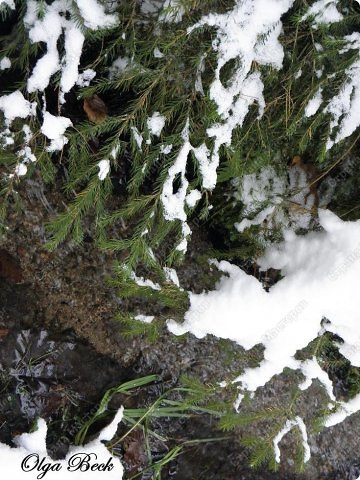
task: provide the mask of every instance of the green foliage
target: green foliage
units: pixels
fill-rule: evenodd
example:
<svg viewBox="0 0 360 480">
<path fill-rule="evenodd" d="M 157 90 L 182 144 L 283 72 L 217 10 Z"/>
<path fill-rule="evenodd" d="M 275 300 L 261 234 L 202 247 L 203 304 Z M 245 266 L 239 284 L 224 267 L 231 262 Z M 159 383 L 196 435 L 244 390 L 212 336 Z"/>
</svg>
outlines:
<svg viewBox="0 0 360 480">
<path fill-rule="evenodd" d="M 156 269 L 163 263 L 169 266 L 181 262 L 184 256 L 175 248 L 183 238 L 181 221 L 165 219 L 161 198 L 162 189 L 183 142 L 181 134 L 189 119 L 191 145 L 198 146 L 204 142 L 211 149 L 213 141 L 205 134 L 208 127 L 221 120 L 207 92 L 214 77 L 213 71 L 216 53 L 212 47 L 214 29 L 207 27 L 200 28 L 188 35 L 186 28 L 208 13 L 229 11 L 235 3 L 229 0 L 203 2 L 186 0 L 163 11 L 161 15 L 175 15 L 177 11 L 183 11 L 183 21 L 174 24 L 162 22 L 159 32 L 155 34 L 158 16 L 154 15 L 146 22 L 137 1 L 133 0 L 118 8 L 119 24 L 113 28 L 93 31 L 86 27 L 76 2 L 71 2 L 71 16 L 86 37 L 81 68 L 94 68 L 98 75 L 90 86 L 77 89 L 77 99 L 69 98 L 62 111 L 73 120 L 74 128 L 68 135 L 69 143 L 61 154 L 61 163 L 67 177 L 63 187 L 69 205 L 48 225 L 52 236 L 47 246 L 52 250 L 69 237 L 76 243 L 82 242 L 85 217 L 90 223 L 100 247 L 125 254 L 124 262 L 133 270 L 142 267 Z M 263 117 L 259 120 L 255 107 L 250 111 L 243 126 L 233 131 L 232 146 L 222 146 L 218 180 L 220 185 L 211 202 L 215 208 L 210 212 L 207 192 L 203 191 L 203 200 L 196 210 L 186 207 L 186 213 L 207 229 L 205 220 L 227 226 L 228 249 L 243 249 L 242 255 L 253 259 L 261 250 L 257 228 L 250 229 L 240 237 L 232 225 L 241 219 L 237 202 L 223 202 L 227 194 L 231 194 L 231 181 L 247 173 L 258 172 L 268 164 L 284 170 L 288 158 L 297 153 L 311 153 L 312 160 L 321 163 L 330 161 L 325 145 L 329 130 L 329 116 L 320 110 L 310 118 L 304 117 L 305 106 L 321 87 L 325 101 L 337 95 L 346 79 L 346 70 L 357 58 L 356 50 L 339 53 L 344 45 L 344 37 L 359 26 L 359 14 L 354 6 L 340 5 L 344 13 L 342 22 L 313 29 L 311 25 L 312 19 L 301 20 L 306 10 L 302 1 L 297 1 L 283 19 L 284 33 L 281 38 L 285 51 L 284 65 L 280 71 L 254 64 L 253 69 L 261 72 L 264 81 L 267 104 Z M 23 88 L 35 62 L 42 54 L 39 44 L 29 42 L 23 20 L 27 5 L 23 1 L 17 12 L 17 21 L 11 33 L 1 38 L 2 53 L 12 58 L 12 71 L 20 73 Z M 38 164 L 45 182 L 54 182 L 58 169 L 56 156 L 45 151 L 36 119 L 34 119 L 33 137 L 28 145 L 38 153 Z M 109 117 L 99 125 L 83 120 L 85 115 L 79 116 L 81 99 L 98 93 L 109 107 Z M 157 110 L 167 119 L 160 137 L 150 135 L 146 120 Z M 192 188 L 202 188 L 198 162 L 192 154 L 186 174 Z M 103 183 L 97 179 L 97 163 L 108 158 L 111 164 L 111 175 Z M 11 151 L 4 151 L 0 160 L 10 173 L 19 159 Z M 220 73 L 225 84 L 239 64 L 236 60 L 225 65 Z M 2 193 L 5 201 L 13 197 L 13 182 L 5 182 Z M 48 97 L 57 94 L 58 82 L 55 77 L 46 93 Z M 127 67 L 116 71 L 113 62 L 120 57 L 127 60 Z M 200 64 L 204 96 L 197 90 L 196 85 Z M 44 15 L 47 3 L 41 0 L 37 6 L 39 18 Z M 120 180 L 124 187 L 119 197 L 111 194 Z M 127 222 L 126 235 L 118 235 L 120 222 Z M 135 131 L 143 137 L 142 146 L 137 144 Z M 2 6 L 2 15 L 7 16 L 11 9 Z M 164 154 L 164 146 L 171 146 L 171 152 Z M 90 146 L 94 139 L 99 143 L 95 149 Z M 270 242 L 278 238 L 269 231 Z M 15 135 L 20 139 L 21 122 Z M 2 207 L 2 218 L 4 222 L 6 208 Z M 352 212 L 358 212 L 357 205 L 351 207 Z M 343 147 L 333 148 L 336 155 Z M 34 101 L 37 94 L 28 96 Z M 155 49 L 162 54 L 154 56 Z"/>
<path fill-rule="evenodd" d="M 157 375 L 150 375 L 148 376 L 132 380 L 120 385 L 120 386 L 112 388 L 106 391 L 96 411 L 86 423 L 82 427 L 75 437 L 75 441 L 78 446 L 84 443 L 87 433 L 91 425 L 92 425 L 101 418 L 102 418 L 107 411 L 109 403 L 114 395 L 119 394 L 123 394 L 127 395 L 131 394 L 131 391 L 135 389 L 149 384 L 153 382 L 157 379 Z"/>
<path fill-rule="evenodd" d="M 271 469 L 275 471 L 278 469 L 278 465 L 275 461 L 273 451 L 272 438 L 263 439 L 258 437 L 252 436 L 246 436 L 241 439 L 241 444 L 249 449 L 251 453 L 249 461 L 251 467 L 258 468 L 268 465 Z"/>
<path fill-rule="evenodd" d="M 352 365 L 339 351 L 337 343 L 339 340 L 328 332 L 315 340 L 309 345 L 308 349 L 313 351 L 320 365 L 329 375 L 333 382 L 339 385 L 342 395 L 348 400 L 352 398 L 360 392 L 360 368 Z"/>
<path fill-rule="evenodd" d="M 220 422 L 220 426 L 223 430 L 228 431 L 232 430 L 239 427 L 245 427 L 250 425 L 256 422 L 276 420 L 276 419 L 283 418 L 284 414 L 284 410 L 280 408 L 276 407 L 270 407 L 263 410 L 257 410 L 256 412 L 246 413 L 240 413 L 232 412 L 225 415 L 221 418 Z"/>
<path fill-rule="evenodd" d="M 214 394 L 215 388 L 204 386 L 197 379 L 183 378 L 178 387 L 163 390 L 158 388 L 159 394 L 149 406 L 134 408 L 125 408 L 122 422 L 126 425 L 125 433 L 119 437 L 115 437 L 108 446 L 113 452 L 116 445 L 123 445 L 124 440 L 136 430 L 140 429 L 145 437 L 145 444 L 148 445 L 150 440 L 154 438 L 163 442 L 170 442 L 170 438 L 164 436 L 166 432 L 160 435 L 151 429 L 151 420 L 158 418 L 190 418 L 195 415 L 204 414 L 216 416 L 221 415 L 221 411 L 203 407 L 198 404 L 200 394 L 203 401 L 210 393 Z M 126 382 L 117 387 L 112 388 L 106 391 L 96 411 L 82 426 L 75 438 L 75 444 L 80 445 L 85 443 L 90 428 L 110 414 L 110 402 L 117 395 L 136 395 L 141 389 L 146 388 L 158 381 L 156 374 L 144 377 Z M 134 480 L 150 469 L 154 473 L 152 478 L 160 479 L 162 470 L 165 466 L 188 448 L 203 443 L 224 441 L 227 437 L 218 437 L 216 438 L 207 438 L 183 440 L 173 447 L 160 459 L 153 461 L 149 452 L 149 465 L 140 472 L 130 477 Z"/>
<path fill-rule="evenodd" d="M 142 321 L 136 320 L 129 314 L 125 313 L 118 313 L 115 318 L 120 322 L 121 328 L 121 333 L 124 338 L 138 337 L 141 335 L 151 342 L 154 342 L 159 339 L 163 329 L 163 325 L 154 319 L 152 322 L 148 323 Z"/>
</svg>

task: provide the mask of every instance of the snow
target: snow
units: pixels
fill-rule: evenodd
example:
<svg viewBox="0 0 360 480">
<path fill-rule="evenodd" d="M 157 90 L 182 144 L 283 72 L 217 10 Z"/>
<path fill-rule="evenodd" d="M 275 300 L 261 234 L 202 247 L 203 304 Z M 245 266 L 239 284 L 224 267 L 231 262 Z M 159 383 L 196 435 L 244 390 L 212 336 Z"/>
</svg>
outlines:
<svg viewBox="0 0 360 480">
<path fill-rule="evenodd" d="M 186 167 L 189 153 L 193 150 L 189 140 L 189 121 L 188 118 L 181 134 L 181 136 L 184 142 L 179 151 L 174 163 L 168 170 L 168 176 L 164 183 L 161 198 L 164 210 L 164 215 L 165 219 L 170 221 L 179 220 L 182 222 L 182 239 L 175 249 L 184 253 L 185 253 L 187 249 L 187 237 L 191 234 L 191 230 L 187 223 L 187 215 L 185 211 L 185 205 L 189 183 L 186 177 Z M 174 192 L 174 180 L 180 176 L 180 185 L 176 192 Z"/>
<path fill-rule="evenodd" d="M 25 118 L 29 116 L 34 114 L 36 103 L 31 103 L 25 99 L 22 93 L 18 90 L 8 95 L 0 96 L 0 110 L 2 110 L 4 114 L 6 126 L 10 126 L 12 122 L 15 118 Z"/>
<path fill-rule="evenodd" d="M 252 225 L 257 225 L 262 224 L 267 219 L 272 225 L 277 223 L 277 217 L 280 212 L 276 212 L 276 206 L 281 203 L 282 199 L 286 192 L 286 181 L 278 175 L 273 167 L 265 167 L 260 172 L 244 175 L 239 183 L 239 179 L 234 179 L 232 183 L 237 189 L 234 194 L 234 197 L 243 204 L 242 220 L 234 225 L 238 232 L 242 232 Z M 284 221 L 283 215 L 280 221 Z M 246 217 L 253 217 L 250 219 Z"/>
<path fill-rule="evenodd" d="M 96 0 L 76 0 L 77 5 L 84 20 L 85 26 L 93 30 L 101 28 L 108 28 L 116 26 L 118 23 L 118 17 L 114 14 L 110 15 L 105 13 L 104 7 Z"/>
<path fill-rule="evenodd" d="M 30 163 L 36 162 L 37 160 L 35 156 L 32 152 L 29 143 L 33 135 L 29 125 L 25 124 L 22 129 L 24 136 L 24 143 L 25 143 L 24 147 L 16 152 L 16 155 L 22 160 L 21 163 L 17 164 L 14 170 L 14 174 L 10 174 L 8 178 L 12 178 L 16 174 L 18 177 L 26 175 L 27 171 L 27 164 Z"/>
<path fill-rule="evenodd" d="M 168 169 L 168 178 L 164 183 L 161 198 L 164 209 L 164 218 L 171 221 L 177 219 L 185 222 L 187 218 L 184 208 L 185 200 L 189 183 L 188 182 L 185 175 L 188 156 L 192 148 L 189 139 L 189 123 L 188 120 L 181 134 L 184 142 L 173 165 Z M 181 176 L 180 185 L 176 193 L 173 192 L 173 183 L 178 174 Z"/>
<path fill-rule="evenodd" d="M 112 149 L 110 155 L 114 160 L 116 160 L 118 156 L 121 149 L 121 145 L 119 143 L 115 145 Z"/>
<path fill-rule="evenodd" d="M 0 0 L 0 8 L 4 6 L 4 5 L 7 6 L 12 9 L 15 9 L 15 4 L 14 0 Z"/>
<path fill-rule="evenodd" d="M 307 434 L 306 427 L 303 421 L 300 417 L 296 416 L 294 420 L 287 420 L 282 430 L 274 437 L 273 442 L 275 457 L 276 462 L 280 464 L 280 450 L 278 444 L 287 433 L 296 425 L 299 429 L 302 437 L 302 441 L 304 449 L 304 460 L 305 464 L 311 457 L 310 450 L 307 439 L 308 439 Z"/>
<path fill-rule="evenodd" d="M 313 98 L 311 98 L 305 108 L 305 112 L 304 113 L 305 117 L 310 117 L 316 113 L 320 107 L 321 104 L 323 100 L 322 95 L 322 90 L 323 89 L 319 88 Z"/>
<path fill-rule="evenodd" d="M 72 126 L 72 122 L 69 118 L 60 116 L 55 116 L 49 113 L 50 112 L 45 112 L 44 116 L 44 120 L 41 128 L 41 132 L 49 139 L 51 140 L 50 144 L 47 148 L 47 151 L 52 152 L 59 150 L 61 150 L 68 141 L 68 139 L 64 135 L 64 133 L 67 128 Z"/>
<path fill-rule="evenodd" d="M 349 416 L 360 411 L 360 394 L 357 394 L 356 396 L 347 402 L 340 402 L 340 406 L 336 412 L 328 416 L 325 422 L 325 427 L 330 427 L 340 423 L 346 419 Z"/>
<path fill-rule="evenodd" d="M 153 52 L 155 58 L 163 58 L 164 56 L 164 54 L 157 48 L 155 48 Z"/>
<path fill-rule="evenodd" d="M 99 169 L 98 176 L 98 178 L 102 181 L 107 177 L 110 171 L 110 161 L 106 159 L 104 159 L 97 163 Z"/>
<path fill-rule="evenodd" d="M 330 134 L 326 146 L 327 150 L 331 149 L 333 146 L 353 134 L 360 124 L 360 82 L 358 73 L 360 66 L 360 60 L 356 59 L 345 71 L 346 78 L 338 94 L 331 98 L 321 111 L 326 114 L 330 114 L 331 119 L 330 124 Z M 337 1 L 333 0 L 317 0 L 309 9 L 303 17 L 305 19 L 313 17 L 313 24 L 315 27 L 324 23 L 329 24 L 341 21 L 343 17 L 338 11 L 336 7 Z M 352 49 L 359 50 L 360 46 L 360 34 L 355 32 L 343 38 L 348 42 L 339 52 L 341 54 L 345 53 Z M 320 88 L 316 95 L 309 103 L 305 111 L 305 116 L 310 116 L 317 112 L 322 102 L 321 91 Z M 315 72 L 319 78 L 323 73 L 323 67 Z M 323 47 L 319 44 L 315 44 L 318 51 L 323 51 Z"/>
<path fill-rule="evenodd" d="M 26 175 L 27 171 L 27 167 L 26 164 L 22 163 L 16 166 L 14 171 L 17 176 L 22 176 Z"/>
<path fill-rule="evenodd" d="M 325 112 L 329 112 L 332 116 L 332 120 L 330 123 L 330 130 L 338 129 L 337 134 L 334 140 L 329 138 L 327 144 L 327 149 L 329 149 L 335 144 L 352 134 L 360 124 L 360 81 L 358 73 L 360 68 L 360 60 L 356 60 L 345 72 L 348 77 L 348 79 L 337 96 L 333 97 L 326 108 Z"/>
<path fill-rule="evenodd" d="M 16 152 L 16 153 L 19 158 L 23 158 L 23 160 L 22 164 L 17 167 L 16 170 L 16 174 L 19 176 L 25 175 L 27 170 L 26 165 L 26 164 L 36 162 L 36 158 L 34 154 L 32 152 L 30 147 L 26 145 L 24 148 Z"/>
<path fill-rule="evenodd" d="M 336 402 L 336 399 L 333 393 L 333 385 L 327 373 L 323 370 L 322 370 L 315 357 L 313 359 L 305 360 L 301 366 L 301 370 L 305 377 L 305 381 L 299 385 L 300 390 L 305 390 L 311 386 L 313 379 L 318 379 L 325 388 L 330 399 L 334 402 Z"/>
<path fill-rule="evenodd" d="M 78 69 L 85 37 L 72 15 L 71 6 L 66 0 L 55 0 L 51 5 L 46 4 L 44 18 L 38 18 L 37 7 L 37 1 L 29 0 L 27 4 L 27 10 L 24 20 L 25 27 L 29 30 L 29 38 L 32 43 L 42 42 L 46 44 L 46 53 L 37 62 L 28 81 L 27 87 L 29 92 L 42 91 L 49 85 L 51 77 L 61 69 L 60 87 L 61 85 L 60 100 L 64 101 L 64 94 L 70 91 L 78 79 L 79 74 Z M 118 16 L 106 14 L 104 8 L 95 0 L 77 0 L 77 5 L 87 27 L 94 30 L 98 28 L 107 28 L 116 25 Z M 57 44 L 62 33 L 64 33 L 64 55 L 60 60 Z M 67 17 L 66 12 L 70 12 L 70 18 Z"/>
<path fill-rule="evenodd" d="M 161 290 L 161 288 L 159 284 L 157 283 L 155 283 L 149 279 L 144 279 L 144 277 L 140 277 L 135 274 L 135 272 L 131 272 L 130 277 L 131 279 L 135 281 L 136 284 L 142 287 L 148 287 L 154 290 Z"/>
<path fill-rule="evenodd" d="M 147 119 L 147 126 L 151 134 L 155 136 L 160 136 L 161 132 L 164 127 L 165 123 L 165 117 L 163 116 L 158 112 L 154 112 L 152 116 Z"/>
<path fill-rule="evenodd" d="M 14 144 L 14 140 L 13 135 L 9 128 L 5 128 L 4 130 L 0 131 L 0 141 L 2 146 L 6 148 L 7 146 L 12 145 Z"/>
<path fill-rule="evenodd" d="M 314 17 L 315 21 L 315 25 L 322 24 L 327 24 L 341 21 L 344 18 L 336 8 L 337 0 L 317 0 L 309 9 L 306 13 L 302 18 L 303 21 L 309 18 Z"/>
<path fill-rule="evenodd" d="M 209 14 L 187 30 L 190 35 L 197 28 L 207 25 L 215 27 L 217 31 L 216 38 L 213 42 L 213 48 L 217 53 L 217 65 L 215 71 L 215 78 L 210 87 L 210 98 L 216 103 L 218 112 L 222 119 L 222 123 L 217 123 L 208 128 L 207 135 L 214 138 L 215 145 L 211 152 L 206 152 L 205 146 L 197 152 L 202 155 L 199 159 L 200 169 L 203 178 L 203 188 L 214 189 L 216 182 L 216 171 L 219 164 L 219 151 L 222 145 L 230 145 L 234 128 L 242 125 L 251 105 L 257 102 L 260 118 L 263 114 L 265 103 L 263 96 L 263 84 L 260 73 L 252 70 L 253 63 L 280 69 L 283 61 L 283 49 L 278 39 L 282 29 L 280 18 L 293 5 L 293 0 L 245 0 L 237 1 L 233 9 L 223 14 Z M 238 65 L 226 86 L 221 81 L 220 76 L 221 68 L 232 60 L 236 60 Z"/>
<path fill-rule="evenodd" d="M 163 7 L 163 11 L 158 19 L 166 23 L 179 23 L 182 19 L 184 13 L 184 9 L 181 4 L 181 0 L 165 0 Z"/>
<path fill-rule="evenodd" d="M 83 87 L 89 86 L 92 79 L 96 76 L 96 72 L 94 70 L 90 69 L 86 69 L 83 73 L 79 74 L 77 79 L 76 81 L 76 85 Z"/>
<path fill-rule="evenodd" d="M 62 92 L 66 93 L 70 91 L 77 81 L 79 76 L 78 67 L 80 63 L 80 59 L 85 38 L 81 31 L 74 25 L 70 25 L 66 28 L 65 39 L 65 48 L 66 54 L 62 68 L 62 74 L 60 84 Z"/>
<path fill-rule="evenodd" d="M 175 249 L 178 251 L 182 252 L 184 254 L 186 253 L 188 244 L 187 239 L 191 234 L 192 233 L 190 228 L 187 222 L 183 222 L 182 225 L 182 239 Z"/>
<path fill-rule="evenodd" d="M 141 314 L 139 314 L 134 317 L 134 318 L 139 321 L 146 323 L 151 323 L 154 319 L 155 318 L 154 316 L 150 316 Z"/>
<path fill-rule="evenodd" d="M 176 270 L 172 268 L 168 267 L 164 267 L 163 269 L 167 280 L 173 283 L 178 287 L 180 287 L 180 285 Z"/>
<path fill-rule="evenodd" d="M 11 67 L 11 62 L 9 58 L 7 57 L 3 57 L 0 61 L 0 70 L 4 70 L 7 69 Z"/>
<path fill-rule="evenodd" d="M 86 477 L 95 479 L 100 477 L 109 480 L 121 480 L 123 475 L 123 468 L 119 459 L 112 457 L 102 441 L 108 441 L 112 439 L 123 416 L 123 407 L 121 407 L 116 414 L 112 422 L 102 430 L 96 439 L 83 446 L 71 446 L 64 460 L 54 460 L 48 455 L 46 446 L 47 424 L 42 418 L 37 421 L 37 430 L 31 433 L 25 433 L 14 438 L 14 442 L 18 448 L 12 448 L 5 444 L 0 443 L 0 459 L 3 477 L 17 480 L 29 478 L 43 478 L 51 480 L 60 479 L 79 480 L 84 478 L 85 461 L 81 470 L 76 469 L 81 459 L 85 460 L 85 456 L 89 454 L 88 465 L 101 464 L 108 464 L 108 468 L 100 473 L 98 471 L 86 470 Z M 41 459 L 44 459 L 42 468 L 39 464 Z M 29 477 L 29 472 L 33 472 L 31 477 Z"/>
<path fill-rule="evenodd" d="M 335 401 L 331 382 L 314 359 L 302 361 L 294 359 L 296 352 L 304 348 L 326 330 L 340 336 L 339 352 L 355 366 L 360 366 L 360 334 L 357 303 L 353 300 L 358 297 L 358 280 L 360 273 L 360 221 L 344 222 L 328 210 L 319 210 L 319 220 L 322 230 L 300 235 L 288 230 L 282 243 L 268 248 L 258 263 L 263 270 L 271 268 L 280 269 L 283 278 L 266 292 L 256 278 L 247 274 L 238 267 L 225 261 L 215 262 L 219 270 L 225 274 L 218 283 L 215 290 L 198 294 L 189 292 L 190 308 L 186 313 L 184 324 L 179 324 L 172 320 L 167 321 L 169 330 L 178 336 L 189 331 L 199 338 L 209 334 L 235 341 L 246 349 L 250 349 L 261 342 L 264 346 L 264 358 L 258 367 L 246 369 L 234 382 L 240 384 L 242 391 L 254 392 L 286 367 L 296 370 L 301 370 L 306 380 L 300 384 L 302 389 L 308 388 L 315 377 L 324 385 L 331 400 Z M 330 416 L 326 426 L 334 424 L 360 409 L 360 394 L 355 399 L 341 403 L 341 409 Z M 323 323 L 325 317 L 329 322 Z"/>
<path fill-rule="evenodd" d="M 296 231 L 300 228 L 306 229 L 310 227 L 313 218 L 311 210 L 315 201 L 315 197 L 308 186 L 309 180 L 304 169 L 298 166 L 294 166 L 285 171 L 276 172 L 271 166 L 262 168 L 259 172 L 245 175 L 241 178 L 231 180 L 235 189 L 233 195 L 234 199 L 242 204 L 241 221 L 233 224 L 239 233 L 253 225 L 260 225 L 264 227 L 259 233 L 259 237 L 265 243 L 264 234 L 270 229 L 282 230 L 286 228 Z M 287 197 L 289 201 L 283 201 Z"/>
<path fill-rule="evenodd" d="M 140 151 L 142 150 L 142 148 L 143 136 L 139 133 L 138 129 L 134 126 L 132 126 L 131 129 L 132 134 L 136 144 Z"/>
<path fill-rule="evenodd" d="M 165 155 L 169 154 L 172 150 L 173 146 L 172 144 L 167 144 L 169 145 L 161 145 L 160 149 L 160 153 Z"/>
<path fill-rule="evenodd" d="M 109 69 L 109 79 L 112 80 L 114 79 L 122 73 L 126 71 L 131 65 L 132 64 L 132 60 L 128 57 L 118 57 L 112 64 L 110 68 Z"/>
<path fill-rule="evenodd" d="M 49 84 L 51 76 L 59 70 L 60 66 L 57 48 L 57 42 L 62 32 L 63 18 L 58 14 L 62 6 L 62 2 L 58 0 L 54 2 L 51 6 L 47 6 L 45 15 L 42 20 L 36 18 L 34 11 L 36 12 L 36 2 L 29 0 L 27 8 L 27 12 L 24 18 L 25 25 L 29 30 L 29 38 L 32 43 L 42 42 L 46 43 L 47 48 L 47 52 L 42 58 L 38 60 L 28 81 L 28 90 L 30 93 L 39 90 L 43 91 Z"/>
<path fill-rule="evenodd" d="M 196 189 L 192 190 L 187 194 L 187 195 L 185 199 L 187 205 L 192 209 L 201 198 L 201 196 L 202 196 L 200 191 Z"/>
</svg>

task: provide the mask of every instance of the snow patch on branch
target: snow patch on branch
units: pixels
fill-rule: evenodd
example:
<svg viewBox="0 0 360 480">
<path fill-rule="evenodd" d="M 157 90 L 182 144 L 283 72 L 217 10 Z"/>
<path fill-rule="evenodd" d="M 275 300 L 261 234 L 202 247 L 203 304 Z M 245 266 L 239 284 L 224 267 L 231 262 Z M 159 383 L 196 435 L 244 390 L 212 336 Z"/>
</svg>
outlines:
<svg viewBox="0 0 360 480">
<path fill-rule="evenodd" d="M 163 7 L 163 10 L 159 16 L 159 20 L 168 23 L 177 23 L 181 22 L 183 16 L 185 11 L 181 4 L 181 0 L 165 0 Z"/>
<path fill-rule="evenodd" d="M 360 63 L 360 59 L 353 63 L 346 71 L 345 73 L 349 78 L 342 88 L 338 95 L 332 98 L 325 110 L 331 114 L 332 118 L 330 125 L 331 132 L 338 129 L 335 139 L 333 141 L 330 137 L 327 142 L 327 149 L 330 149 L 333 145 L 353 134 L 360 124 L 360 80 L 359 75 Z"/>
<path fill-rule="evenodd" d="M 0 61 L 0 70 L 4 70 L 7 69 L 11 67 L 11 62 L 9 58 L 7 57 L 3 57 Z"/>
<path fill-rule="evenodd" d="M 18 90 L 8 95 L 4 95 L 0 97 L 0 110 L 2 110 L 4 114 L 6 126 L 10 126 L 12 122 L 15 118 L 25 118 L 35 114 L 36 105 L 35 103 L 31 103 L 25 99 L 22 93 Z"/>
<path fill-rule="evenodd" d="M 61 116 L 56 117 L 48 112 L 45 112 L 43 124 L 41 128 L 41 132 L 49 139 L 51 140 L 50 145 L 46 149 L 47 151 L 52 152 L 59 150 L 61 150 L 68 141 L 64 134 L 66 129 L 72 126 L 72 122 L 69 118 Z"/>
<path fill-rule="evenodd" d="M 110 171 L 110 162 L 108 159 L 104 159 L 97 163 L 99 169 L 98 176 L 98 177 L 102 182 L 107 177 Z"/>
<path fill-rule="evenodd" d="M 280 464 L 280 450 L 278 445 L 284 436 L 296 425 L 299 429 L 302 437 L 302 441 L 304 450 L 304 464 L 309 460 L 311 456 L 310 449 L 308 442 L 308 438 L 307 434 L 306 427 L 302 419 L 298 415 L 292 420 L 287 420 L 283 428 L 275 437 L 273 441 L 274 450 L 275 456 L 275 461 Z"/>
<path fill-rule="evenodd" d="M 337 411 L 327 417 L 324 424 L 326 427 L 330 427 L 340 423 L 344 421 L 347 417 L 355 413 L 360 411 L 360 394 L 358 394 L 353 398 L 346 402 L 340 402 L 340 405 Z"/>
<path fill-rule="evenodd" d="M 337 9 L 338 0 L 317 0 L 309 9 L 306 13 L 302 18 L 303 21 L 309 18 L 314 18 L 313 24 L 316 29 L 318 25 L 324 24 L 328 24 L 337 22 L 342 20 L 343 18 L 342 14 Z"/>
<path fill-rule="evenodd" d="M 96 72 L 94 70 L 90 69 L 86 69 L 83 73 L 79 74 L 77 79 L 76 81 L 76 85 L 83 87 L 89 86 L 91 81 L 96 76 Z"/>
<path fill-rule="evenodd" d="M 0 0 L 0 8 L 4 6 L 7 6 L 12 9 L 15 9 L 15 4 L 14 0 Z"/>
<path fill-rule="evenodd" d="M 77 5 L 84 20 L 85 26 L 93 30 L 104 28 L 110 28 L 116 26 L 118 22 L 118 17 L 114 14 L 107 14 L 103 6 L 96 0 L 76 0 Z"/>
<path fill-rule="evenodd" d="M 320 87 L 315 94 L 309 101 L 305 108 L 305 109 L 304 113 L 305 117 L 310 117 L 314 115 L 318 110 L 320 107 L 323 100 L 322 95 L 322 90 Z"/>
<path fill-rule="evenodd" d="M 85 38 L 72 16 L 72 4 L 67 0 L 56 0 L 45 8 L 45 12 L 42 18 L 38 18 L 37 4 L 36 0 L 28 0 L 26 14 L 24 18 L 24 24 L 29 30 L 29 39 L 34 43 L 42 42 L 46 44 L 47 51 L 43 57 L 38 60 L 28 81 L 27 87 L 29 92 L 42 91 L 49 85 L 51 77 L 58 71 L 62 71 L 60 82 L 61 89 L 60 100 L 64 102 L 63 96 L 74 86 L 79 76 L 78 68 Z M 77 5 L 84 20 L 85 26 L 91 29 L 106 28 L 116 25 L 117 21 L 116 15 L 110 15 L 106 14 L 103 7 L 95 0 L 77 0 Z M 60 59 L 57 44 L 62 33 L 64 33 L 65 46 L 65 55 Z M 70 18 L 66 15 L 70 13 Z"/>
<path fill-rule="evenodd" d="M 260 119 L 264 111 L 265 103 L 263 95 L 264 86 L 259 72 L 252 72 L 252 66 L 256 63 L 278 69 L 282 67 L 284 52 L 278 38 L 282 29 L 281 16 L 288 11 L 293 4 L 293 0 L 245 0 L 236 2 L 234 9 L 224 14 L 210 14 L 204 17 L 197 23 L 188 29 L 188 34 L 205 25 L 215 27 L 217 32 L 213 44 L 213 48 L 217 53 L 217 65 L 215 71 L 215 78 L 210 87 L 210 98 L 216 103 L 218 112 L 222 120 L 209 128 L 207 134 L 215 139 L 215 144 L 213 150 L 200 160 L 200 170 L 203 176 L 203 188 L 214 189 L 216 182 L 216 171 L 219 164 L 219 151 L 221 146 L 231 144 L 233 130 L 242 125 L 251 105 L 257 102 Z M 221 79 L 221 70 L 231 61 L 237 62 L 234 70 L 226 84 Z"/>
<path fill-rule="evenodd" d="M 132 271 L 130 274 L 130 278 L 139 286 L 144 287 L 148 287 L 154 290 L 156 290 L 158 291 L 162 289 L 158 283 L 154 283 L 152 280 L 148 279 L 144 279 L 144 277 L 140 277 L 135 274 L 136 273 Z"/>
<path fill-rule="evenodd" d="M 147 119 L 147 127 L 149 131 L 152 135 L 157 136 L 159 137 L 165 125 L 165 117 L 163 116 L 158 112 L 154 112 L 152 116 Z"/>
</svg>

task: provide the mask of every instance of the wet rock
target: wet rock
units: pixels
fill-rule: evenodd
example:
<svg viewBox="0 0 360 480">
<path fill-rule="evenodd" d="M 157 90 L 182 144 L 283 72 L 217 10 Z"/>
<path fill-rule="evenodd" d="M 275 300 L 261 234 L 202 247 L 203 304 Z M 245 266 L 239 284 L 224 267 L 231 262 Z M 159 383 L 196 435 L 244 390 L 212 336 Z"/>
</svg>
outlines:
<svg viewBox="0 0 360 480">
<path fill-rule="evenodd" d="M 26 431 L 36 418 L 41 417 L 49 421 L 49 435 L 58 441 L 61 435 L 68 434 L 68 444 L 72 440 L 69 430 L 69 425 L 64 424 L 64 414 L 68 415 L 70 424 L 75 416 L 84 414 L 99 401 L 107 389 L 127 379 L 128 371 L 116 362 L 98 353 L 79 339 L 72 332 L 52 334 L 45 330 L 21 330 L 14 328 L 8 330 L 7 335 L 0 337 L 1 346 L 0 355 L 1 384 L 0 395 L 0 419 L 4 418 L 0 433 L 0 441 L 9 443 L 14 435 Z M 59 418 L 62 418 L 61 430 L 57 425 Z M 50 452 L 55 447 L 50 442 L 49 446 Z"/>
</svg>

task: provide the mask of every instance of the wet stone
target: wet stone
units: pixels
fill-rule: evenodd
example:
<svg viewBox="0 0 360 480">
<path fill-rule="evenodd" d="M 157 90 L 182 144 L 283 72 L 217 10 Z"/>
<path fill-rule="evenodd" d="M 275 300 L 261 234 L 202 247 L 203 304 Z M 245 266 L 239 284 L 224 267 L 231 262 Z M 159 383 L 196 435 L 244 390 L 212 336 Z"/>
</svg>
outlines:
<svg viewBox="0 0 360 480">
<path fill-rule="evenodd" d="M 56 457 L 66 452 L 67 446 L 81 427 L 81 421 L 77 427 L 74 419 L 83 415 L 94 407 L 108 388 L 121 383 L 127 379 L 128 371 L 116 362 L 98 353 L 79 339 L 72 332 L 52 334 L 45 330 L 19 329 L 13 328 L 8 330 L 7 335 L 0 337 L 0 441 L 11 444 L 13 436 L 26 431 L 39 416 L 47 420 L 49 424 L 48 446 Z M 59 419 L 62 419 L 61 430 L 58 430 Z M 66 441 L 60 441 L 62 436 L 66 435 Z M 54 447 L 59 447 L 59 452 L 54 451 Z"/>
</svg>

